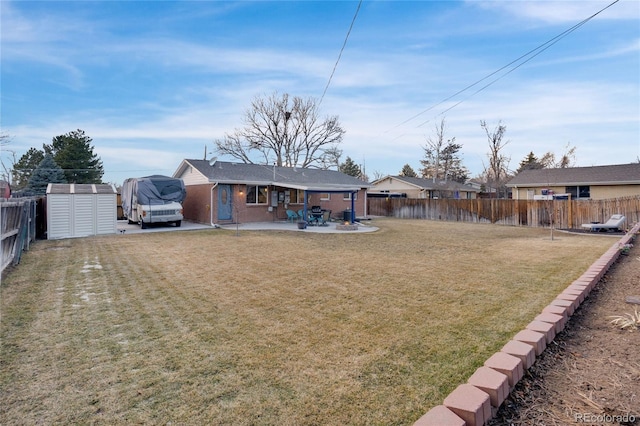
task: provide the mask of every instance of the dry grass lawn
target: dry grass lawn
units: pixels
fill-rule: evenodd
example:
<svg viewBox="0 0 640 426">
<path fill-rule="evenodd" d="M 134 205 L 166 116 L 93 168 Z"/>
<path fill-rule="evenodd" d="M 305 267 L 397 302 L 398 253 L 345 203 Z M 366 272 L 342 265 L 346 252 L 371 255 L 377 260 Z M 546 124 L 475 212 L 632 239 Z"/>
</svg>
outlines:
<svg viewBox="0 0 640 426">
<path fill-rule="evenodd" d="M 556 233 L 553 242 L 548 230 L 485 225 L 386 219 L 373 222 L 381 230 L 365 234 L 316 234 L 292 232 L 214 230 L 139 234 L 38 242 L 1 284 L 0 424 L 62 424 L 79 423 L 344 425 L 411 424 L 463 381 L 617 240 L 605 237 Z"/>
</svg>

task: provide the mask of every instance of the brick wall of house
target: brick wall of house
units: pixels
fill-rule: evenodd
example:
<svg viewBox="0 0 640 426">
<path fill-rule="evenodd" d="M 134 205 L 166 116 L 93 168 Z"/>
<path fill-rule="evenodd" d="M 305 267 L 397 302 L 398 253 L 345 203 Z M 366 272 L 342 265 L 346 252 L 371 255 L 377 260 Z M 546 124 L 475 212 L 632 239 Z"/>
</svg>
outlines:
<svg viewBox="0 0 640 426">
<path fill-rule="evenodd" d="M 183 203 L 185 220 L 200 223 L 233 223 L 237 221 L 241 223 L 278 221 L 287 219 L 286 209 L 290 209 L 296 212 L 304 208 L 303 203 L 292 203 L 286 205 L 280 201 L 276 207 L 270 208 L 269 204 L 250 205 L 246 203 L 246 185 L 232 185 L 231 189 L 233 196 L 233 206 L 232 219 L 228 221 L 220 221 L 217 216 L 218 187 L 213 190 L 213 205 L 211 201 L 213 184 L 187 185 L 187 195 Z M 328 199 L 321 199 L 322 193 L 310 193 L 308 197 L 308 209 L 315 205 L 320 205 L 323 209 L 332 210 L 331 218 L 342 219 L 344 211 L 351 208 L 351 201 L 344 198 L 344 193 L 331 193 Z M 365 214 L 364 192 L 360 191 L 357 195 L 355 203 L 356 215 L 361 217 Z M 271 186 L 268 199 L 271 199 Z"/>
<path fill-rule="evenodd" d="M 211 190 L 212 184 L 204 184 L 200 185 L 190 185 L 186 186 L 186 197 L 183 203 L 183 215 L 186 220 L 199 223 L 210 223 L 210 210 Z"/>
</svg>

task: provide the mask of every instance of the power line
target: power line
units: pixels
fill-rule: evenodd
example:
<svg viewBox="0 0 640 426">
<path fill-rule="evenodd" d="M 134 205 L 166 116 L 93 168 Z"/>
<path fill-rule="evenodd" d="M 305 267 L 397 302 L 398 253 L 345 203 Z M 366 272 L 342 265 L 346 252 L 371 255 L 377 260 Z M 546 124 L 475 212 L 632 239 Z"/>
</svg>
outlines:
<svg viewBox="0 0 640 426">
<path fill-rule="evenodd" d="M 350 34 L 361 6 L 363 0 L 360 0 L 353 18 L 347 33 L 343 44 L 340 50 L 339 54 L 329 78 L 329 79 L 325 87 L 321 97 L 318 103 L 318 107 L 321 103 L 328 89 L 333 77 L 337 67 L 347 43 Z"/>
<path fill-rule="evenodd" d="M 439 115 L 446 113 L 487 88 L 536 57 L 598 15 L 621 0 L 616 0 L 590 16 L 537 47 L 531 50 L 514 60 L 482 78 L 426 109 L 413 116 L 392 128 L 392 130 L 401 126 L 428 112 L 459 95 L 465 92 L 475 86 L 515 64 L 518 64 L 510 69 L 476 91 L 469 96 L 461 100 L 452 106 L 441 112 Z M 418 128 L 429 122 L 430 119 L 419 124 Z"/>
</svg>

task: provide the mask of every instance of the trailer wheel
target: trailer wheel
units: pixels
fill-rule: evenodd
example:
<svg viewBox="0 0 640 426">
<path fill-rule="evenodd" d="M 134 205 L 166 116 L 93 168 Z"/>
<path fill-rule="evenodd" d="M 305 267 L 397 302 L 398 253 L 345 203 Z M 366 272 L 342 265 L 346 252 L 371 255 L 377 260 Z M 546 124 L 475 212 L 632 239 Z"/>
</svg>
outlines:
<svg viewBox="0 0 640 426">
<path fill-rule="evenodd" d="M 141 229 L 147 229 L 148 225 L 149 224 L 145 223 L 142 219 L 140 219 L 140 223 Z"/>
</svg>

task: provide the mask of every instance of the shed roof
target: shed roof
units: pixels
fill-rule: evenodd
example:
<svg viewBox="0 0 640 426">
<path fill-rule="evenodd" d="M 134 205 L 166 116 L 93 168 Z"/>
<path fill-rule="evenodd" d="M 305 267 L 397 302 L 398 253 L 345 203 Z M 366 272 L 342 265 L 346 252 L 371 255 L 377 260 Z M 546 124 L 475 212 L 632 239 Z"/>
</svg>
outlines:
<svg viewBox="0 0 640 426">
<path fill-rule="evenodd" d="M 113 186 L 108 184 L 55 184 L 49 183 L 47 189 L 47 194 L 116 194 L 117 192 Z"/>
<path fill-rule="evenodd" d="M 617 185 L 640 184 L 640 163 L 631 163 L 628 164 L 585 167 L 542 169 L 523 170 L 508 182 L 506 186 L 511 187 L 563 185 Z"/>
<path fill-rule="evenodd" d="M 329 191 L 334 190 L 355 191 L 372 186 L 356 178 L 337 171 L 316 169 L 287 167 L 216 161 L 212 163 L 206 160 L 185 159 L 173 176 L 179 176 L 186 166 L 191 166 L 211 182 L 238 184 L 273 185 L 313 191 Z"/>
</svg>

